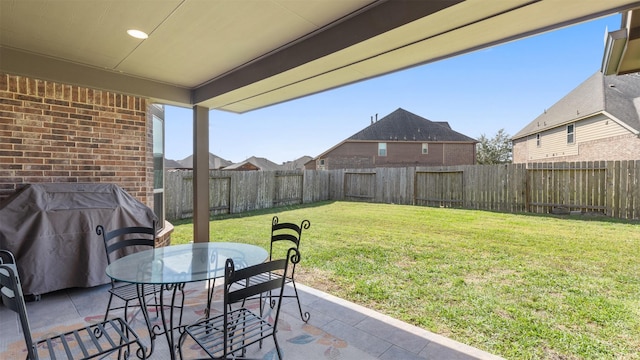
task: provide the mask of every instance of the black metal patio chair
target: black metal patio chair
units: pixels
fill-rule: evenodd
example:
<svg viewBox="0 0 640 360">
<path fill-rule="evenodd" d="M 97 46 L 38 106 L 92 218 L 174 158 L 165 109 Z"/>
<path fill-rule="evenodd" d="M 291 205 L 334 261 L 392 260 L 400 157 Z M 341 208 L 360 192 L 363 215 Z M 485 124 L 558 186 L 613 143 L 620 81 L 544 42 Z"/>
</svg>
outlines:
<svg viewBox="0 0 640 360">
<path fill-rule="evenodd" d="M 278 217 L 274 216 L 272 219 L 271 234 L 269 256 L 269 260 L 273 260 L 283 255 L 282 249 L 285 242 L 286 244 L 285 249 L 292 245 L 299 251 L 302 235 L 302 231 L 310 228 L 310 221 L 305 219 L 298 225 L 294 223 L 286 222 L 280 223 Z M 308 322 L 310 316 L 310 312 L 303 312 L 295 281 L 295 277 L 296 263 L 292 263 L 285 277 L 285 283 L 291 283 L 293 288 L 294 294 L 284 292 L 282 298 L 295 298 L 298 306 L 301 318 L 304 322 Z M 281 276 L 283 274 L 273 273 L 267 274 L 270 278 Z M 270 295 L 270 300 L 271 306 L 273 306 Z"/>
<path fill-rule="evenodd" d="M 18 314 L 27 348 L 27 360 L 48 359 L 85 359 L 102 358 L 110 354 L 117 353 L 118 358 L 128 359 L 131 354 L 132 345 L 135 350 L 135 355 L 141 359 L 146 359 L 145 348 L 136 333 L 120 318 L 112 319 L 36 341 L 33 339 L 27 314 L 25 302 L 14 256 L 4 249 L 0 257 L 0 293 L 2 304 Z"/>
<path fill-rule="evenodd" d="M 118 255 L 122 254 L 125 249 L 130 249 L 134 247 L 140 247 L 137 249 L 153 249 L 155 246 L 155 239 L 156 233 L 154 221 L 151 227 L 124 227 L 107 232 L 101 224 L 96 227 L 96 233 L 103 238 L 108 264 L 117 259 Z M 111 278 L 111 287 L 109 290 L 110 296 L 105 313 L 104 320 L 108 320 L 107 319 L 111 310 L 124 309 L 123 319 L 128 319 L 127 315 L 130 301 L 139 301 L 138 289 L 136 284 L 126 283 L 119 283 Z M 145 298 L 154 295 L 154 302 L 150 305 L 156 307 L 156 312 L 159 306 L 158 295 L 161 291 L 161 285 L 142 286 L 142 294 Z M 112 303 L 115 296 L 124 302 L 124 305 L 112 307 Z M 140 306 L 143 304 L 139 304 L 135 306 Z"/>
<path fill-rule="evenodd" d="M 270 261 L 241 269 L 237 269 L 232 258 L 226 259 L 223 310 L 223 314 L 202 320 L 185 327 L 185 332 L 180 336 L 179 347 L 180 358 L 184 357 L 182 347 L 188 335 L 213 359 L 226 359 L 230 356 L 234 358 L 245 355 L 247 347 L 258 342 L 262 345 L 262 340 L 268 337 L 273 337 L 278 357 L 282 360 L 282 353 L 276 337 L 278 322 L 287 272 L 289 263 L 294 264 L 300 262 L 300 254 L 295 247 L 288 250 L 286 258 Z M 261 312 L 257 313 L 250 310 L 246 307 L 247 301 L 258 300 L 255 296 L 278 291 L 276 304 L 274 308 L 275 314 L 270 321 L 262 316 Z M 269 279 L 267 274 L 279 271 L 283 276 Z M 263 282 L 252 281 L 251 285 L 245 286 L 249 278 L 254 279 L 258 278 L 267 279 Z"/>
</svg>

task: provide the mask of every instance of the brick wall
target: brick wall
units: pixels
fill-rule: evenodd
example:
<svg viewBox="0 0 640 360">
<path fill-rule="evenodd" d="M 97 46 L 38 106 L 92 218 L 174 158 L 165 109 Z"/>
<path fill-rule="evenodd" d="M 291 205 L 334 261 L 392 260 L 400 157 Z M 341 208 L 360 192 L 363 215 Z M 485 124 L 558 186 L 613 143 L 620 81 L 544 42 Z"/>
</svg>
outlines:
<svg viewBox="0 0 640 360">
<path fill-rule="evenodd" d="M 441 166 L 446 165 L 468 165 L 475 164 L 475 143 L 428 143 L 428 154 L 422 154 L 422 142 L 396 141 L 387 142 L 387 156 L 378 156 L 378 142 L 366 141 L 347 141 L 334 148 L 323 157 L 325 161 L 325 170 L 370 168 L 381 167 Z M 319 169 L 319 164 L 312 163 L 310 169 Z"/>
<path fill-rule="evenodd" d="M 114 183 L 153 209 L 153 179 L 152 120 L 147 109 L 148 104 L 146 99 L 103 91 L 0 73 L 0 201 L 27 184 L 42 182 Z"/>
<path fill-rule="evenodd" d="M 528 158 L 527 138 L 524 138 L 512 141 L 513 146 L 512 157 L 512 163 L 526 163 Z"/>
<path fill-rule="evenodd" d="M 476 163 L 476 144 L 456 143 L 445 143 L 443 151 L 444 156 L 443 165 L 447 166 L 454 165 L 472 165 Z"/>
<path fill-rule="evenodd" d="M 630 134 L 583 143 L 579 143 L 579 155 L 576 160 L 568 160 L 571 161 L 619 160 L 635 160 L 640 159 L 640 138 L 636 135 Z"/>
</svg>

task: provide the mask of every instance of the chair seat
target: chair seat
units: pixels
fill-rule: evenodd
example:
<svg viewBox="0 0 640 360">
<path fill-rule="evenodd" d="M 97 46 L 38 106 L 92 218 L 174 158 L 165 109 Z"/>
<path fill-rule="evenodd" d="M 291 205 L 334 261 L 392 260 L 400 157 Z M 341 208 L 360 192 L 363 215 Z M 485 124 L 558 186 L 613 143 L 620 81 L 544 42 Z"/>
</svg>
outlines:
<svg viewBox="0 0 640 360">
<path fill-rule="evenodd" d="M 84 359 L 97 357 L 117 351 L 127 352 L 132 345 L 140 343 L 134 331 L 121 318 L 116 318 L 58 335 L 54 337 L 38 341 L 36 347 L 39 359 Z M 136 347 L 141 354 L 128 354 L 131 355 L 144 357 L 144 348 Z"/>
<path fill-rule="evenodd" d="M 123 300 L 128 301 L 134 300 L 138 298 L 137 288 L 135 284 L 124 284 L 110 289 L 109 288 L 109 292 L 115 296 Z M 143 287 L 143 296 L 151 295 L 160 292 L 162 286 L 158 285 L 147 285 Z"/>
<path fill-rule="evenodd" d="M 245 308 L 240 308 L 232 311 L 228 315 L 228 326 L 227 353 L 230 354 L 239 351 L 254 343 L 274 334 L 274 329 L 273 325 L 251 311 Z M 225 346 L 223 329 L 224 325 L 224 315 L 220 315 L 215 317 L 203 320 L 192 325 L 186 327 L 186 332 L 207 352 L 210 357 L 214 358 L 223 356 Z"/>
</svg>

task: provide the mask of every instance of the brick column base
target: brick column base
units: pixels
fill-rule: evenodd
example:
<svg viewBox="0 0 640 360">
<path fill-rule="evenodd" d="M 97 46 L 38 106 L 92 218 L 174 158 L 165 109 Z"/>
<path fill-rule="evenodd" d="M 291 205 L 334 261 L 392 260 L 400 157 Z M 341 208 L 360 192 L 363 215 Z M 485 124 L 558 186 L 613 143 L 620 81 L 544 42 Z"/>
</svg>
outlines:
<svg viewBox="0 0 640 360">
<path fill-rule="evenodd" d="M 158 247 L 162 247 L 171 245 L 171 235 L 174 230 L 174 226 L 170 223 L 167 221 L 164 222 L 164 227 L 161 232 L 160 232 L 156 235 L 155 246 Z"/>
</svg>

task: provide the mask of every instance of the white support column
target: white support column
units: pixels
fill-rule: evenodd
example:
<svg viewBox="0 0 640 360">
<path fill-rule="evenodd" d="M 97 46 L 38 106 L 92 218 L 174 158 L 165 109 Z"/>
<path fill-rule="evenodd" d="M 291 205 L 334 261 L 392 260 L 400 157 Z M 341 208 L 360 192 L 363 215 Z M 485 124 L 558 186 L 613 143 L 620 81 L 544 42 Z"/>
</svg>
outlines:
<svg viewBox="0 0 640 360">
<path fill-rule="evenodd" d="M 194 141 L 193 158 L 193 179 L 194 183 L 193 187 L 194 205 L 193 221 L 194 231 L 194 242 L 209 242 L 209 109 L 201 106 L 193 106 L 194 119 L 193 124 Z"/>
</svg>

